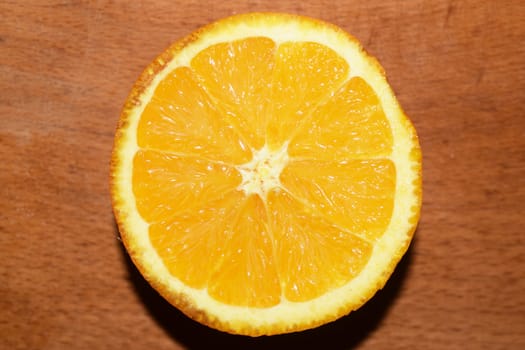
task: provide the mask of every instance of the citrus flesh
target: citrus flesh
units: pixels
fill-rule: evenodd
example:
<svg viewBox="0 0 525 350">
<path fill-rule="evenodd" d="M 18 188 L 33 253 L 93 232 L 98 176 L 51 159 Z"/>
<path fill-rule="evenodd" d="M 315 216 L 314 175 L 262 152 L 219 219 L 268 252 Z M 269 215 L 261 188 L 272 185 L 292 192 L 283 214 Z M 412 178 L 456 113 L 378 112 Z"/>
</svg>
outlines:
<svg viewBox="0 0 525 350">
<path fill-rule="evenodd" d="M 137 267 L 155 289 L 188 316 L 211 327 L 232 333 L 256 336 L 299 331 L 330 322 L 358 308 L 382 288 L 409 245 L 419 217 L 421 201 L 421 155 L 416 133 L 396 100 L 379 64 L 361 48 L 358 41 L 333 25 L 303 17 L 281 14 L 246 14 L 223 19 L 201 29 L 171 46 L 146 69 L 133 88 L 121 115 L 112 156 L 111 183 L 113 207 L 124 244 Z"/>
</svg>

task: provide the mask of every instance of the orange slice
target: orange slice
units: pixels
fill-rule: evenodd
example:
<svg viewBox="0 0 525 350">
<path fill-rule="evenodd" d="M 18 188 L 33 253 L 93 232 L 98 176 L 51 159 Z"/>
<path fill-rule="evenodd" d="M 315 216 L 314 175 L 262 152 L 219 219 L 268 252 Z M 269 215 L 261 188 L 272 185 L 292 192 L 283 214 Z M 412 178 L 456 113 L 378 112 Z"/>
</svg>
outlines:
<svg viewBox="0 0 525 350">
<path fill-rule="evenodd" d="M 223 331 L 254 336 L 299 331 L 330 322 L 358 308 L 382 288 L 409 245 L 419 217 L 421 201 L 421 155 L 416 132 L 398 104 L 379 64 L 349 35 L 333 25 L 308 18 L 283 14 L 244 14 L 224 19 L 205 27 L 172 45 L 147 68 L 135 85 L 125 105 L 116 134 L 111 167 L 112 203 L 123 241 L 134 263 L 152 286 L 172 304 L 197 321 Z"/>
</svg>

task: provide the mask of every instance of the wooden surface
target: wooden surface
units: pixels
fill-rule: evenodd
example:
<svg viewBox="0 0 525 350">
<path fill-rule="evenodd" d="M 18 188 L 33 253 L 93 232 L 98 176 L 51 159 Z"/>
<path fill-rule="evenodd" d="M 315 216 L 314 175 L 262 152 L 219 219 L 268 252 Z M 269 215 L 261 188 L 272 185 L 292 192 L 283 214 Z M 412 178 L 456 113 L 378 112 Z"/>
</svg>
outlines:
<svg viewBox="0 0 525 350">
<path fill-rule="evenodd" d="M 290 349 L 525 349 L 525 216 L 525 4 L 521 1 L 356 0 L 352 1 L 208 1 L 4 1 L 0 1 L 0 300 L 0 349 Z M 355 35 L 384 66 L 392 86 L 419 133 L 424 156 L 424 203 L 420 224 L 410 250 L 383 291 L 360 310 L 330 325 L 298 334 L 252 339 L 222 334 L 188 320 L 159 297 L 141 278 L 122 249 L 111 209 L 108 188 L 109 159 L 117 119 L 126 96 L 142 69 L 174 40 L 213 20 L 236 13 L 262 10 L 283 11 L 308 15 L 335 23 Z"/>
</svg>

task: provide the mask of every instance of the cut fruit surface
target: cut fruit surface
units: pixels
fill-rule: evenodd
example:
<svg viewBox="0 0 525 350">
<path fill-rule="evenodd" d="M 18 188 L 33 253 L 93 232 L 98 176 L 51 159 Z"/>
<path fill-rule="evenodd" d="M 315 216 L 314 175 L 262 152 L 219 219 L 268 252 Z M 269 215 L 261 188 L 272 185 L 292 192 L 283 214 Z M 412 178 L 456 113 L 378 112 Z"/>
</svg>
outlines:
<svg viewBox="0 0 525 350">
<path fill-rule="evenodd" d="M 355 310 L 381 289 L 410 244 L 419 216 L 421 201 L 421 153 L 414 128 L 398 104 L 379 64 L 361 48 L 357 40 L 333 25 L 300 16 L 267 13 L 239 15 L 215 22 L 172 45 L 147 68 L 135 85 L 124 107 L 116 133 L 111 169 L 111 190 L 113 207 L 123 242 L 134 263 L 154 288 L 171 303 L 196 321 L 226 332 L 256 336 L 299 331 L 330 322 Z"/>
</svg>

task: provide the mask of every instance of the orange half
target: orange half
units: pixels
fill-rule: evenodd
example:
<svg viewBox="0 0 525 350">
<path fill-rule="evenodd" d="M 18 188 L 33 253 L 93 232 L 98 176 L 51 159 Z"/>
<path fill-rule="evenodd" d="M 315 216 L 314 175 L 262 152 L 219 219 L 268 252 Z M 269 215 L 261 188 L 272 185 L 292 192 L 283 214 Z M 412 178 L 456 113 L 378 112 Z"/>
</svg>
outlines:
<svg viewBox="0 0 525 350">
<path fill-rule="evenodd" d="M 113 207 L 123 241 L 134 263 L 152 286 L 172 304 L 197 321 L 226 332 L 256 336 L 299 331 L 330 322 L 358 308 L 382 288 L 409 245 L 419 217 L 421 202 L 421 155 L 416 132 L 398 104 L 379 64 L 361 48 L 357 40 L 333 25 L 304 17 L 282 14 L 242 14 L 210 24 L 172 45 L 143 72 L 128 98 L 117 129 L 111 167 L 111 190 Z"/>
</svg>

